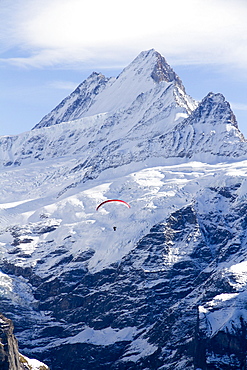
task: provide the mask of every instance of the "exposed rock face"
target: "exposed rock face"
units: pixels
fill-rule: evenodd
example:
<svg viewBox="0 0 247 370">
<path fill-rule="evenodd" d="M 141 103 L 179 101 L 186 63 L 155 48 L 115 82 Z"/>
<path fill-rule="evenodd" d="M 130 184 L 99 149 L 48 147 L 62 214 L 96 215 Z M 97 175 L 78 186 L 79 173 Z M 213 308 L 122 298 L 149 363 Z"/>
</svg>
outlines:
<svg viewBox="0 0 247 370">
<path fill-rule="evenodd" d="M 6 318 L 1 314 L 0 315 L 0 369 L 5 370 L 20 370 L 20 365 L 18 347 L 17 341 L 13 333 L 14 327 L 12 321 Z"/>
<path fill-rule="evenodd" d="M 19 353 L 18 343 L 13 333 L 14 329 L 13 322 L 9 319 L 7 319 L 4 315 L 0 314 L 0 369 L 3 370 L 50 370 L 47 366 L 39 361 L 35 360 L 31 360 L 24 356 Z"/>
</svg>

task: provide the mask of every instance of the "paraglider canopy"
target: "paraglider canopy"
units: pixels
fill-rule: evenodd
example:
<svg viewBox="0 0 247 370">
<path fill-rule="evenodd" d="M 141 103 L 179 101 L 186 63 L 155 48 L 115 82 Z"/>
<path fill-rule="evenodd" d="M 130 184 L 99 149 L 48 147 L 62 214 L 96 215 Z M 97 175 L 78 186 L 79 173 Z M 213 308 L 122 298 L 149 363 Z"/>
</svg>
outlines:
<svg viewBox="0 0 247 370">
<path fill-rule="evenodd" d="M 122 200 L 118 199 L 111 199 L 104 201 L 97 206 L 96 210 L 97 212 L 99 208 L 103 205 L 110 202 L 119 202 L 123 204 L 129 208 L 130 208 L 130 205 L 126 202 Z"/>
</svg>

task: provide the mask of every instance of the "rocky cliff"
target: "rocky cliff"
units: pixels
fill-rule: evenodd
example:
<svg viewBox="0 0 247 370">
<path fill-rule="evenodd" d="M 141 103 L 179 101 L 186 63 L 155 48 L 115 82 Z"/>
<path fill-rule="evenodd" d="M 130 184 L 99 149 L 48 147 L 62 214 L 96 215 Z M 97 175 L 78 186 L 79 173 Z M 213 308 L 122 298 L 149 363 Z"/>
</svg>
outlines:
<svg viewBox="0 0 247 370">
<path fill-rule="evenodd" d="M 20 365 L 18 347 L 17 341 L 13 333 L 13 323 L 2 315 L 0 315 L 0 367 L 1 369 L 12 370 L 20 370 Z"/>
<path fill-rule="evenodd" d="M 13 322 L 1 314 L 0 315 L 0 369 L 3 370 L 49 370 L 49 368 L 44 364 L 36 360 L 31 360 L 19 353 L 18 343 L 13 333 L 14 329 Z"/>
</svg>

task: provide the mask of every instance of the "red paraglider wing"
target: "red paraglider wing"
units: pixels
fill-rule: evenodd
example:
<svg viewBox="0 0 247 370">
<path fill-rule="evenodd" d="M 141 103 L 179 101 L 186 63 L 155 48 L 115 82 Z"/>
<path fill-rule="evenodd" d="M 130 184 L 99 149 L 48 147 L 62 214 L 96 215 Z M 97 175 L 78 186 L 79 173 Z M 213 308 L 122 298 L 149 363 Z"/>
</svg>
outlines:
<svg viewBox="0 0 247 370">
<path fill-rule="evenodd" d="M 130 205 L 126 202 L 122 200 L 116 199 L 112 199 L 104 201 L 97 206 L 96 210 L 98 211 L 99 208 L 106 203 L 111 202 L 119 202 L 125 204 L 129 209 L 130 207 Z"/>
</svg>

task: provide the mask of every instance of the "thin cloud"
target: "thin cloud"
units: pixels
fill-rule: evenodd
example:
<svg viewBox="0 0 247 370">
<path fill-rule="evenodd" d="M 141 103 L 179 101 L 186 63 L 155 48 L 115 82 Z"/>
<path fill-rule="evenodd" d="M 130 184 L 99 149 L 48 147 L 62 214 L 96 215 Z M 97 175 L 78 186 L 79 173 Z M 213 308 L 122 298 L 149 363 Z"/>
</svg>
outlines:
<svg viewBox="0 0 247 370">
<path fill-rule="evenodd" d="M 72 91 L 78 86 L 78 83 L 73 82 L 69 81 L 56 80 L 58 81 L 54 81 L 50 82 L 48 87 L 52 88 L 53 89 L 65 90 Z"/>
<path fill-rule="evenodd" d="M 175 0 L 171 1 L 154 0 L 151 5 L 140 0 L 133 1 L 127 0 L 117 5 L 114 0 L 94 0 L 83 2 L 79 0 L 43 0 L 41 5 L 40 0 L 4 0 L 0 15 L 3 21 L 0 27 L 2 35 L 0 49 L 5 52 L 5 57 L 0 58 L 1 63 L 9 63 L 20 66 L 40 68 L 51 66 L 69 67 L 84 64 L 92 65 L 97 62 L 103 66 L 125 64 L 138 54 L 142 50 L 154 48 L 167 57 L 172 64 L 206 64 L 213 63 L 234 65 L 240 68 L 246 68 L 247 62 L 247 6 L 245 1 L 237 0 L 233 1 L 229 0 Z M 18 49 L 19 53 L 13 56 L 13 51 Z M 11 57 L 7 54 L 11 49 Z"/>
<path fill-rule="evenodd" d="M 239 103 L 235 103 L 231 102 L 231 106 L 233 110 L 246 111 L 247 111 L 247 104 Z"/>
</svg>

